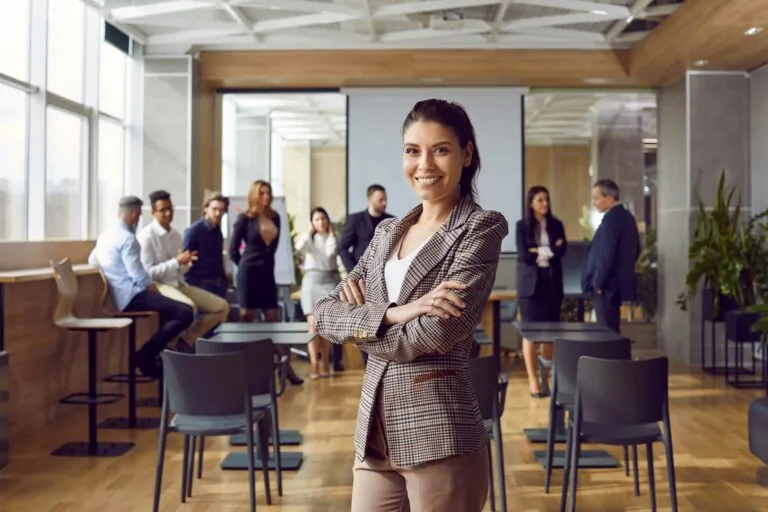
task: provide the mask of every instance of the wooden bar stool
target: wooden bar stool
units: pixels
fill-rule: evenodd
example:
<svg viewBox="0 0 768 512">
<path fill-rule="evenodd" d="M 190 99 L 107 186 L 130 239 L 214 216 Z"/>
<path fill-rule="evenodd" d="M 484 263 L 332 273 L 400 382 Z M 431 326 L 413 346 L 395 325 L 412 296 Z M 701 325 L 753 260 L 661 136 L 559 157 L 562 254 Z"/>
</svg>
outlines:
<svg viewBox="0 0 768 512">
<path fill-rule="evenodd" d="M 73 310 L 78 294 L 78 284 L 69 259 L 65 258 L 59 262 L 50 261 L 53 270 L 58 291 L 58 302 L 53 317 L 55 325 L 68 331 L 87 332 L 88 336 L 88 391 L 71 394 L 58 400 L 61 404 L 76 405 L 88 405 L 88 442 L 69 442 L 54 450 L 50 455 L 57 456 L 118 456 L 124 454 L 133 447 L 134 443 L 127 442 L 117 443 L 99 443 L 97 439 L 97 406 L 115 403 L 122 399 L 124 395 L 117 393 L 97 393 L 97 337 L 98 333 L 127 327 L 133 323 L 133 319 L 123 318 L 79 318 L 74 315 Z"/>
<path fill-rule="evenodd" d="M 149 377 L 137 375 L 133 357 L 137 349 L 136 328 L 138 319 L 149 319 L 158 315 L 153 311 L 130 311 L 120 312 L 113 307 L 109 292 L 109 284 L 103 272 L 100 268 L 99 272 L 104 286 L 102 297 L 102 307 L 107 315 L 117 318 L 131 319 L 132 321 L 129 326 L 128 343 L 128 374 L 113 374 L 104 378 L 104 382 L 117 383 L 128 383 L 128 417 L 116 417 L 103 420 L 97 427 L 108 429 L 153 429 L 159 426 L 160 418 L 137 417 L 136 383 L 152 383 L 155 379 Z M 159 386 L 162 390 L 162 381 Z"/>
</svg>

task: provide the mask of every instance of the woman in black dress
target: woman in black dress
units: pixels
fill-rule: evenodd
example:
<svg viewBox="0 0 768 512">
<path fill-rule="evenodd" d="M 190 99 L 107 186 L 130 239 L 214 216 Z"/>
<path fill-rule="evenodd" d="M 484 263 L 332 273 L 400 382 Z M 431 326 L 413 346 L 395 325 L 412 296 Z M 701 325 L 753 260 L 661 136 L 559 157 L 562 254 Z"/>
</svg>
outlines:
<svg viewBox="0 0 768 512">
<path fill-rule="evenodd" d="M 518 256 L 518 298 L 522 320 L 532 322 L 550 322 L 559 321 L 563 294 L 562 258 L 568 249 L 563 223 L 551 214 L 549 190 L 542 186 L 534 186 L 528 192 L 524 219 L 518 221 L 516 228 L 516 241 Z M 539 398 L 546 396 L 547 392 L 542 392 L 537 369 L 537 346 L 523 338 L 523 351 L 529 382 L 529 389 L 532 397 Z M 543 358 L 552 360 L 552 344 L 542 344 L 541 349 Z"/>
<path fill-rule="evenodd" d="M 256 308 L 263 311 L 266 322 L 279 322 L 277 310 L 277 287 L 274 273 L 275 269 L 275 254 L 278 246 L 280 229 L 280 217 L 271 207 L 272 193 L 271 185 L 264 180 L 257 180 L 251 185 L 248 195 L 248 210 L 237 217 L 229 247 L 230 260 L 238 267 L 236 280 L 241 322 L 250 322 L 254 320 Z M 303 382 L 288 365 L 288 378 L 292 384 L 299 385 Z M 283 347 L 275 346 L 276 353 L 286 356 L 287 352 Z"/>
<path fill-rule="evenodd" d="M 237 267 L 237 289 L 241 321 L 253 322 L 256 308 L 262 310 L 267 322 L 277 322 L 277 288 L 274 274 L 275 266 L 275 255 L 279 241 L 280 223 L 279 215 L 271 208 L 272 192 L 270 184 L 258 179 L 251 186 L 248 195 L 248 210 L 238 216 L 235 223 L 229 249 L 230 258 Z"/>
</svg>

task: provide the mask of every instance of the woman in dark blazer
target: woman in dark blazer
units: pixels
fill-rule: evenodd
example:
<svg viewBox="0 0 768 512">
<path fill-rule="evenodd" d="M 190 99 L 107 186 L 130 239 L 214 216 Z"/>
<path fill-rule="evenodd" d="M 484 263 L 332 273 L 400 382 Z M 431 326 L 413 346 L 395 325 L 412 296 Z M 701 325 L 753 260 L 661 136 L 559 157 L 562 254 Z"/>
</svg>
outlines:
<svg viewBox="0 0 768 512">
<path fill-rule="evenodd" d="M 563 294 L 562 258 L 567 250 L 566 236 L 562 222 L 551 214 L 549 190 L 542 186 L 534 186 L 528 192 L 524 219 L 517 222 L 516 229 L 516 241 L 518 256 L 518 283 L 517 288 L 520 311 L 523 321 L 536 322 L 559 321 Z M 539 398 L 546 396 L 547 392 L 542 392 L 537 370 L 537 346 L 523 338 L 523 351 L 529 382 L 529 389 L 532 397 Z M 552 359 L 552 344 L 542 344 L 542 356 L 547 359 Z"/>
</svg>

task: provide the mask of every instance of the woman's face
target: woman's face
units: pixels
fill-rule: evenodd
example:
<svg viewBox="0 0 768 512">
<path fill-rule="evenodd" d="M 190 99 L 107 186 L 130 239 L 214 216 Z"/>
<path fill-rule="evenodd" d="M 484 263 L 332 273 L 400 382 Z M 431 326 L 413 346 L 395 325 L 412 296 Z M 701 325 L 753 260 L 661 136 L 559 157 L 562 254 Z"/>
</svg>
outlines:
<svg viewBox="0 0 768 512">
<path fill-rule="evenodd" d="M 261 185 L 259 191 L 258 200 L 258 204 L 263 207 L 271 206 L 272 198 L 272 193 L 271 188 L 267 185 Z"/>
<path fill-rule="evenodd" d="M 423 201 L 436 202 L 458 195 L 462 169 L 470 164 L 473 148 L 470 142 L 463 149 L 453 130 L 438 123 L 419 121 L 410 125 L 404 135 L 403 170 L 412 188 Z"/>
<path fill-rule="evenodd" d="M 534 197 L 532 201 L 531 206 L 535 213 L 540 216 L 544 216 L 548 214 L 549 210 L 549 198 L 547 192 L 538 192 Z"/>
<path fill-rule="evenodd" d="M 316 232 L 323 234 L 327 233 L 329 229 L 329 221 L 327 217 L 321 212 L 317 211 L 312 216 L 311 222 L 313 227 Z"/>
</svg>

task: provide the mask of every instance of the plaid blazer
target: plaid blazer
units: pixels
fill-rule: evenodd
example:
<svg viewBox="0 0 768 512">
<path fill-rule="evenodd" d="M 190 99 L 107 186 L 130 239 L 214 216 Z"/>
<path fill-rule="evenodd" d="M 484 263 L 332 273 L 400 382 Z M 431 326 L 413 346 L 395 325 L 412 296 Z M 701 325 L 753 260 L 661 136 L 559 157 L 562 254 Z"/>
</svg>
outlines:
<svg viewBox="0 0 768 512">
<path fill-rule="evenodd" d="M 405 277 L 397 304 L 402 305 L 427 294 L 445 280 L 456 280 L 469 286 L 457 293 L 468 303 L 462 316 L 446 319 L 433 316 L 421 316 L 407 323 L 390 326 L 380 325 L 389 305 L 384 275 L 385 264 L 391 252 L 405 233 L 419 218 L 422 209 L 420 205 L 401 219 L 386 219 L 380 223 L 364 255 L 346 279 L 366 280 L 365 304 L 358 306 L 339 301 L 340 284 L 331 294 L 317 303 L 314 313 L 318 334 L 335 343 L 354 343 L 369 354 L 355 432 L 355 447 L 357 460 L 364 459 L 377 396 L 383 400 L 389 457 L 394 466 L 410 467 L 460 454 L 471 453 L 483 447 L 488 440 L 472 385 L 468 358 L 475 328 L 494 284 L 502 239 L 508 234 L 508 223 L 499 212 L 482 210 L 471 198 L 465 198 L 456 205 L 444 223 L 414 258 Z"/>
</svg>

